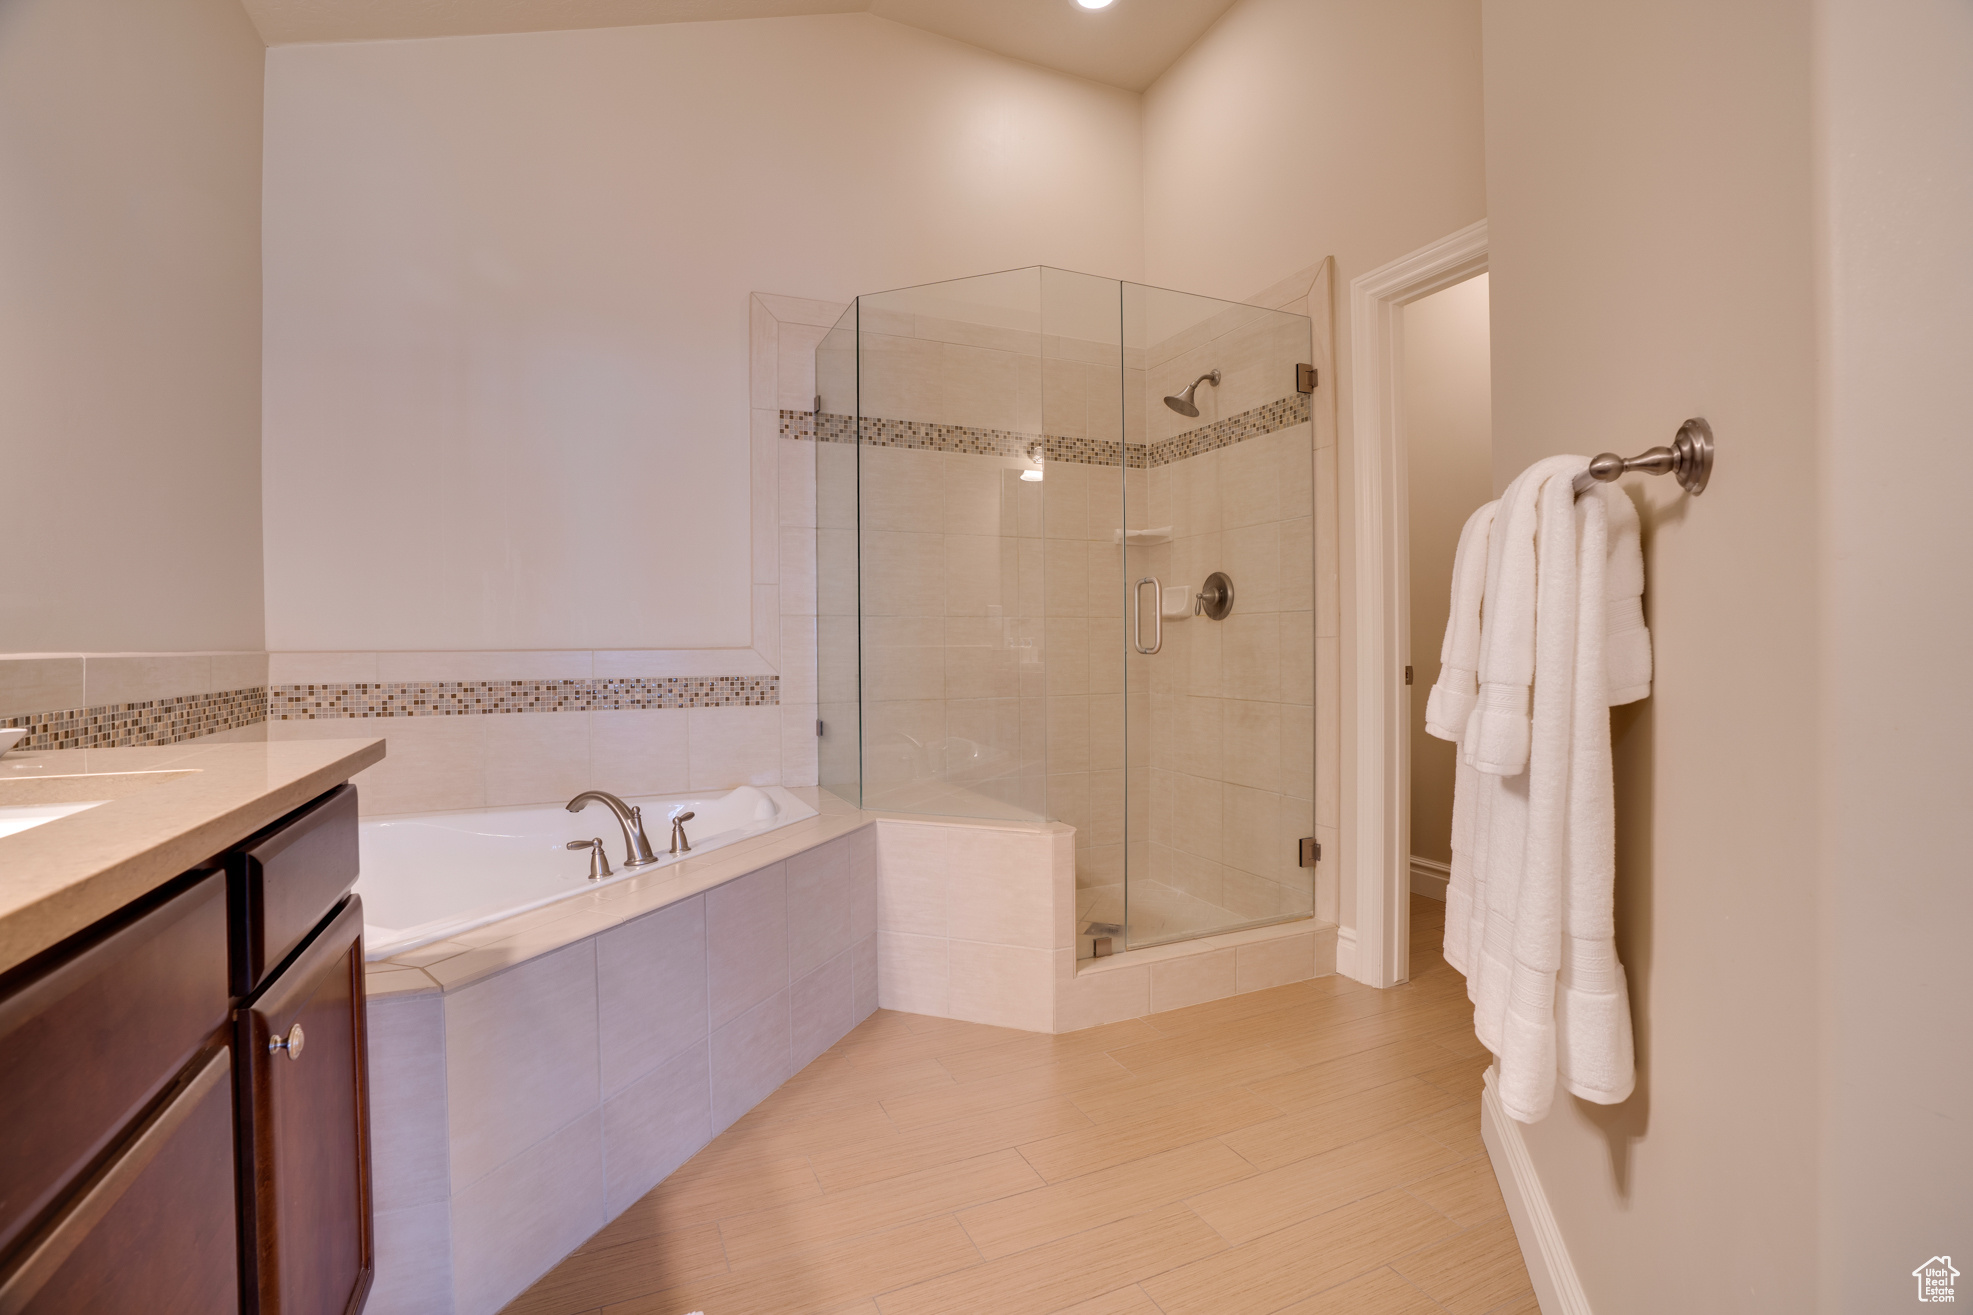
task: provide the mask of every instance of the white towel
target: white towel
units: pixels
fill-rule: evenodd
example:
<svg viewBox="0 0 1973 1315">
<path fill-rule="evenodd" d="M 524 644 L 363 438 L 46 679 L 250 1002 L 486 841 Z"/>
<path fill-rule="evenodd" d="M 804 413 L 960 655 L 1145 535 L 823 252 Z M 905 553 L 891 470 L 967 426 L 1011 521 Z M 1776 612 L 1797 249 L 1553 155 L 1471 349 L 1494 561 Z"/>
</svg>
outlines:
<svg viewBox="0 0 1973 1315">
<path fill-rule="evenodd" d="M 1648 695 L 1649 643 L 1641 621 L 1642 564 L 1633 505 L 1621 489 L 1602 484 L 1582 499 L 1581 577 L 1569 790 L 1567 886 L 1563 889 L 1563 926 L 1555 1002 L 1556 1066 L 1561 1083 L 1574 1095 L 1596 1103 L 1613 1104 L 1627 1099 L 1635 1085 L 1634 1053 L 1626 980 L 1614 943 L 1614 794 L 1608 704 L 1622 701 L 1610 673 L 1615 656 L 1637 668 L 1641 660 Z M 1637 592 L 1627 595 L 1638 623 L 1619 629 L 1595 616 L 1594 601 L 1619 602 L 1634 578 Z M 1620 529 L 1629 520 L 1628 543 Z"/>
<path fill-rule="evenodd" d="M 1474 512 L 1463 526 L 1455 554 L 1447 629 L 1441 648 L 1441 667 L 1427 701 L 1426 730 L 1436 737 L 1459 743 L 1476 702 L 1482 615 L 1491 528 L 1499 502 L 1489 502 Z M 1451 875 L 1447 889 L 1445 954 L 1449 963 L 1464 975 L 1469 962 L 1465 941 L 1472 924 L 1474 889 L 1472 866 L 1473 803 L 1478 787 L 1466 778 L 1478 775 L 1462 755 L 1457 755 L 1452 834 Z"/>
<path fill-rule="evenodd" d="M 1598 484 L 1608 515 L 1608 545 L 1604 583 L 1607 617 L 1604 655 L 1609 686 L 1608 704 L 1614 706 L 1649 697 L 1652 672 L 1650 640 L 1642 609 L 1644 577 L 1639 518 L 1630 498 L 1614 485 Z"/>
<path fill-rule="evenodd" d="M 1498 502 L 1487 503 L 1471 514 L 1462 529 L 1455 554 L 1447 628 L 1442 642 L 1440 671 L 1428 698 L 1425 719 L 1426 731 L 1440 739 L 1459 742 L 1476 700 L 1481 630 L 1481 607 L 1484 594 L 1490 532 Z"/>
<path fill-rule="evenodd" d="M 1452 880 L 1447 891 L 1446 958 L 1467 976 L 1478 1036 L 1496 1055 L 1502 1106 L 1515 1119 L 1534 1123 L 1549 1112 L 1556 1078 L 1582 1098 L 1613 1104 L 1629 1095 L 1634 1075 L 1627 993 L 1613 943 L 1614 817 L 1607 707 L 1649 692 L 1649 641 L 1641 623 L 1642 565 L 1634 510 L 1621 491 L 1600 485 L 1578 501 L 1570 481 L 1587 463 L 1577 456 L 1537 463 L 1510 487 L 1493 519 L 1486 595 L 1481 606 L 1481 697 L 1467 727 L 1455 788 Z M 1524 747 L 1523 770 L 1504 773 L 1517 739 Z M 1485 754 L 1474 753 L 1476 738 L 1494 737 Z M 1515 684 L 1525 661 L 1526 686 Z"/>
<path fill-rule="evenodd" d="M 1511 482 L 1500 500 L 1489 539 L 1488 568 L 1484 600 L 1477 701 L 1462 742 L 1463 756 L 1483 773 L 1512 777 L 1524 771 L 1528 762 L 1530 693 L 1534 677 L 1537 570 L 1536 537 L 1539 492 L 1550 477 L 1561 472 L 1578 473 L 1587 466 L 1584 458 L 1567 456 L 1539 460 Z"/>
</svg>

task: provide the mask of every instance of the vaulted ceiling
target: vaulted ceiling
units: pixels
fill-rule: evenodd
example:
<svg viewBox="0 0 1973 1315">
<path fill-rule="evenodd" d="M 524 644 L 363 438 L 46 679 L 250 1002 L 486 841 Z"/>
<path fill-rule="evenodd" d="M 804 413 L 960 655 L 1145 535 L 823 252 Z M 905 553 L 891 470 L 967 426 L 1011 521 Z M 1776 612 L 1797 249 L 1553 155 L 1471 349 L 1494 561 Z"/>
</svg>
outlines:
<svg viewBox="0 0 1973 1315">
<path fill-rule="evenodd" d="M 1230 0 L 1117 0 L 1105 10 L 1085 11 L 1072 0 L 243 0 L 265 40 L 272 44 L 462 35 L 865 12 L 1058 71 L 1131 90 L 1145 88 L 1234 2 Z"/>
</svg>

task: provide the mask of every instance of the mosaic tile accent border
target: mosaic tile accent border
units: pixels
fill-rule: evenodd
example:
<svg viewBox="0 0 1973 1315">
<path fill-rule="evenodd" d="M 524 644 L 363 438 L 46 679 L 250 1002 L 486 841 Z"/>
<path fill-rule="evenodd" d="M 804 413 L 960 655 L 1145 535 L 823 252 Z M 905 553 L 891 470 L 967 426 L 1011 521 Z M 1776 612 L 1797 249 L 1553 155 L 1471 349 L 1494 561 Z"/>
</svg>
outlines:
<svg viewBox="0 0 1973 1315">
<path fill-rule="evenodd" d="M 316 720 L 731 707 L 767 707 L 780 705 L 778 675 L 648 678 L 285 685 L 273 687 L 268 698 L 267 717 L 271 720 Z"/>
<path fill-rule="evenodd" d="M 1147 466 L 1155 468 L 1309 421 L 1311 417 L 1311 395 L 1297 393 L 1153 444 Z"/>
<path fill-rule="evenodd" d="M 1093 465 L 1115 465 L 1118 459 L 1119 443 L 1084 438 L 987 429 L 930 422 L 871 417 L 863 420 L 863 442 L 875 446 L 1005 457 L 1026 457 L 1037 440 L 1044 443 L 1044 460 Z M 1124 464 L 1130 468 L 1156 468 L 1309 421 L 1311 414 L 1309 395 L 1297 393 L 1150 445 L 1122 444 Z M 857 420 L 849 415 L 784 410 L 780 412 L 780 436 L 787 439 L 849 444 L 857 441 Z"/>
<path fill-rule="evenodd" d="M 163 746 L 267 721 L 270 691 L 264 686 L 227 691 L 185 695 L 151 701 L 36 713 L 0 719 L 0 729 L 26 728 L 30 732 L 16 745 L 16 751 Z"/>
</svg>

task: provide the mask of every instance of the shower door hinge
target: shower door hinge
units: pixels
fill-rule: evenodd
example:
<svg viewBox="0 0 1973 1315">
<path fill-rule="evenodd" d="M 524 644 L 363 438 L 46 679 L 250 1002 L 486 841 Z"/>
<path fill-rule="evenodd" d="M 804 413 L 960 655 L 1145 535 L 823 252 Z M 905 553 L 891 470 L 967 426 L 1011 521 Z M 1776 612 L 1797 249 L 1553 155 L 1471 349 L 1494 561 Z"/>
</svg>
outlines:
<svg viewBox="0 0 1973 1315">
<path fill-rule="evenodd" d="M 1299 840 L 1299 866 L 1306 868 L 1316 866 L 1321 858 L 1321 846 L 1319 840 L 1313 837 L 1304 837 Z"/>
<path fill-rule="evenodd" d="M 821 414 L 822 410 L 822 396 L 818 393 L 813 396 L 813 413 L 817 415 Z"/>
<path fill-rule="evenodd" d="M 1298 392 L 1305 394 L 1312 393 L 1317 386 L 1318 378 L 1317 368 L 1311 364 L 1296 364 L 1296 387 Z"/>
<path fill-rule="evenodd" d="M 825 733 L 825 724 L 823 720 L 818 719 L 815 724 L 815 733 L 818 738 L 823 737 Z"/>
<path fill-rule="evenodd" d="M 1403 670 L 1403 678 L 1405 686 L 1411 686 L 1414 682 L 1414 668 L 1410 665 L 1406 665 Z"/>
</svg>

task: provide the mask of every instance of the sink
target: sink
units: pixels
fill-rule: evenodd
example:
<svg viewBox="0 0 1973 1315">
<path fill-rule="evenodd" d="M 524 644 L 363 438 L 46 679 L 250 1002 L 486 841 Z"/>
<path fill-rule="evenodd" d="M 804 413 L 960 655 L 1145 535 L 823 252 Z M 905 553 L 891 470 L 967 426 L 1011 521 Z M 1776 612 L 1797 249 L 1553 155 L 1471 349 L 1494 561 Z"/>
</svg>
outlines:
<svg viewBox="0 0 1973 1315">
<path fill-rule="evenodd" d="M 0 805 L 0 837 L 11 835 L 96 807 L 108 800 L 98 800 L 64 803 L 30 804 L 10 806 Z"/>
</svg>

